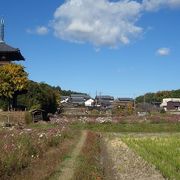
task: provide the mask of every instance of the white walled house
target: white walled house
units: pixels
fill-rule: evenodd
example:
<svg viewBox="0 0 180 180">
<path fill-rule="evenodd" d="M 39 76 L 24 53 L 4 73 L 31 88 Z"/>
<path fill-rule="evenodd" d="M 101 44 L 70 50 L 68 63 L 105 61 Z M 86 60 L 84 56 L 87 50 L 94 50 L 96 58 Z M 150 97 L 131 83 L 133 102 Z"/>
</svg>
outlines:
<svg viewBox="0 0 180 180">
<path fill-rule="evenodd" d="M 180 98 L 167 98 L 163 99 L 163 101 L 160 106 L 161 107 L 166 111 L 170 110 L 171 111 L 180 111 Z"/>
<path fill-rule="evenodd" d="M 92 99 L 87 99 L 89 100 L 85 101 L 85 105 L 86 107 L 90 107 L 94 106 L 94 102 L 96 102 Z"/>
</svg>

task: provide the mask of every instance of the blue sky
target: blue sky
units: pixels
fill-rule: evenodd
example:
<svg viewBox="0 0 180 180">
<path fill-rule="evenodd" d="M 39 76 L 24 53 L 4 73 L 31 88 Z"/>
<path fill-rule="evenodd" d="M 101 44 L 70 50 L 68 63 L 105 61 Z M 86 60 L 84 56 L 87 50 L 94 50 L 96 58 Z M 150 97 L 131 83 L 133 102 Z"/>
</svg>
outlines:
<svg viewBox="0 0 180 180">
<path fill-rule="evenodd" d="M 59 0 L 30 0 L 32 1 L 22 0 L 15 1 L 9 0 L 1 0 L 0 9 L 0 14 L 5 18 L 5 42 L 20 49 L 27 61 L 21 63 L 26 67 L 30 79 L 40 82 L 45 82 L 51 85 L 55 86 L 59 85 L 62 89 L 79 91 L 88 93 L 93 96 L 98 92 L 105 95 L 112 95 L 116 97 L 132 97 L 140 95 L 146 92 L 153 92 L 163 90 L 179 89 L 180 79 L 180 48 L 180 0 L 158 0 L 130 1 L 116 0 L 111 1 L 105 0 L 99 0 L 98 2 L 91 0 L 71 0 L 67 1 Z"/>
</svg>

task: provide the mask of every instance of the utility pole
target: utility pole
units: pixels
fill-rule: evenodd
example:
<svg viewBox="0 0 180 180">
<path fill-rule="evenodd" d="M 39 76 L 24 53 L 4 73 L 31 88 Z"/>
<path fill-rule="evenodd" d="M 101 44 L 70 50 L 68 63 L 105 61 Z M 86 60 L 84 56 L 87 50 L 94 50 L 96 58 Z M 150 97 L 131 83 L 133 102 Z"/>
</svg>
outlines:
<svg viewBox="0 0 180 180">
<path fill-rule="evenodd" d="M 136 99 L 134 98 L 136 98 L 134 93 L 133 95 L 133 100 L 134 106 L 134 110 L 136 110 Z"/>
<path fill-rule="evenodd" d="M 96 89 L 96 93 L 95 102 L 96 107 L 98 103 L 97 102 L 97 91 Z"/>
<path fill-rule="evenodd" d="M 145 97 L 145 93 L 144 96 L 144 104 L 145 106 L 145 101 L 146 101 Z"/>
<path fill-rule="evenodd" d="M 146 111 L 146 109 L 145 105 L 146 99 L 145 98 L 146 98 L 144 93 L 144 107 L 143 109 Z"/>
<path fill-rule="evenodd" d="M 101 100 L 101 92 L 99 92 L 99 99 L 100 105 L 102 105 Z"/>
</svg>

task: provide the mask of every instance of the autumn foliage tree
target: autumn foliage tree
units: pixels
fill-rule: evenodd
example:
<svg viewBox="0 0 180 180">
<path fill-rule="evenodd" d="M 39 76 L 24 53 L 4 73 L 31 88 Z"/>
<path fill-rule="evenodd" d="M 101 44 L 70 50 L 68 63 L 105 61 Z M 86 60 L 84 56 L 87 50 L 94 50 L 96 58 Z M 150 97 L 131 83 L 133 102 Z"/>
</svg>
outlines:
<svg viewBox="0 0 180 180">
<path fill-rule="evenodd" d="M 9 105 L 10 105 L 14 108 L 16 105 L 16 100 L 18 95 L 23 93 L 27 90 L 28 82 L 28 76 L 27 72 L 25 72 L 24 68 L 22 65 L 12 64 L 8 64 L 6 65 L 0 66 L 0 97 L 3 98 L 8 99 L 9 101 Z"/>
</svg>

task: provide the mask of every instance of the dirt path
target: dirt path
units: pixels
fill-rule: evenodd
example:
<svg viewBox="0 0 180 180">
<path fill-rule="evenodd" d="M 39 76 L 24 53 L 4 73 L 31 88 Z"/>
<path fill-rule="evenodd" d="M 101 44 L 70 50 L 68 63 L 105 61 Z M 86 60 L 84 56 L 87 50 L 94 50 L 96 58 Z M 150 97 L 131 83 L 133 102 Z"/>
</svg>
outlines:
<svg viewBox="0 0 180 180">
<path fill-rule="evenodd" d="M 63 162 L 58 173 L 57 173 L 50 179 L 55 180 L 71 180 L 73 177 L 74 171 L 77 166 L 77 158 L 80 153 L 84 143 L 86 139 L 87 133 L 86 131 L 83 131 L 79 141 L 75 148 L 65 161 Z"/>
<path fill-rule="evenodd" d="M 105 179 L 118 180 L 162 180 L 164 179 L 161 174 L 157 171 L 156 172 L 155 168 L 150 165 L 139 156 L 136 154 L 130 149 L 128 147 L 124 142 L 123 143 L 119 137 L 110 138 L 106 137 L 105 136 L 104 141 L 105 145 L 107 149 L 106 150 L 109 157 L 108 158 L 109 163 L 111 166 L 107 168 L 111 168 L 111 173 L 113 173 L 112 175 L 108 174 L 104 175 L 108 178 Z M 114 178 L 111 177 L 114 176 Z"/>
</svg>

